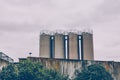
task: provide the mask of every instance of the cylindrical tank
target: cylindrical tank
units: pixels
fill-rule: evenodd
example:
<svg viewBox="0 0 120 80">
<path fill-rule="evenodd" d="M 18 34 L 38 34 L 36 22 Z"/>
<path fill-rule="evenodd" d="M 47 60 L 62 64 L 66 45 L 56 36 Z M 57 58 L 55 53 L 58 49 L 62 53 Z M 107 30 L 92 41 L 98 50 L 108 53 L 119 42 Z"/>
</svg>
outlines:
<svg viewBox="0 0 120 80">
<path fill-rule="evenodd" d="M 40 37 L 40 55 L 39 53 L 40 57 L 49 58 L 50 58 L 50 35 L 48 34 L 41 34 Z"/>
<path fill-rule="evenodd" d="M 93 34 L 87 32 L 83 32 L 82 34 L 83 40 L 83 60 L 94 60 L 94 56 L 93 45 Z"/>
<path fill-rule="evenodd" d="M 64 35 L 62 34 L 57 33 L 54 35 L 55 39 L 55 58 L 65 59 L 63 58 L 65 57 L 64 54 L 65 56 L 64 51 Z"/>
<path fill-rule="evenodd" d="M 70 33 L 68 34 L 69 36 L 69 59 L 78 59 L 78 40 L 77 42 L 78 38 L 78 35 L 74 33 Z"/>
</svg>

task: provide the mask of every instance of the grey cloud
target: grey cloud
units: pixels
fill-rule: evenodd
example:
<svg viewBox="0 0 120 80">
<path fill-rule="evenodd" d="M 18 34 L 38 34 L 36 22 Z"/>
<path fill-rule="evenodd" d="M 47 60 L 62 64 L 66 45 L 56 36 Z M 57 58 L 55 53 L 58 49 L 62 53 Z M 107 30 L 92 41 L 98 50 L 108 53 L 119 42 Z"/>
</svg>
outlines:
<svg viewBox="0 0 120 80">
<path fill-rule="evenodd" d="M 97 7 L 96 8 L 96 9 L 93 15 L 94 15 L 93 18 L 93 23 L 101 23 L 99 24 L 107 22 L 111 23 L 109 22 L 113 21 L 117 19 L 120 19 L 119 15 L 120 17 L 120 9 L 119 11 L 120 7 L 120 4 L 119 6 L 120 2 L 119 0 L 104 0 L 104 2 L 102 4 Z"/>
<path fill-rule="evenodd" d="M 23 32 L 18 33 L 14 32 L 2 32 L 2 34 L 0 38 L 0 44 L 1 42 L 0 49 L 0 50 L 16 60 L 17 61 L 18 61 L 17 58 L 23 57 L 27 57 L 29 52 L 32 52 L 34 56 L 38 56 L 37 52 L 38 54 L 38 46 L 37 44 L 39 43 L 38 39 L 39 41 L 39 37 L 38 33 L 32 32 L 33 33 Z"/>
<path fill-rule="evenodd" d="M 3 24 L 1 22 L 0 27 L 0 31 L 3 32 L 3 31 L 8 32 L 31 32 L 32 31 L 33 32 L 40 31 L 39 28 L 40 30 L 41 26 L 35 25 L 21 24 L 15 24 L 11 23 Z"/>
<path fill-rule="evenodd" d="M 74 23 L 76 24 L 79 19 L 79 23 L 80 21 L 82 25 L 83 23 L 83 19 L 87 20 L 87 17 L 90 16 L 92 9 L 93 8 L 97 5 L 99 1 L 92 0 L 92 2 L 88 0 L 84 1 L 80 0 L 82 1 L 77 0 L 73 2 L 72 0 L 68 1 L 70 0 L 63 1 L 57 0 L 58 1 L 51 0 L 53 1 L 45 1 L 41 0 L 38 2 L 36 1 L 38 0 L 33 1 L 31 0 L 29 1 L 27 0 L 25 1 L 21 0 L 22 1 L 18 0 L 17 2 L 13 0 L 12 0 L 13 2 L 11 2 L 7 0 L 6 3 L 7 3 L 6 6 L 3 5 L 4 9 L 6 7 L 8 9 L 0 12 L 3 12 L 3 21 L 5 18 L 5 22 L 7 20 L 17 23 L 21 23 L 27 21 L 29 23 L 35 23 L 37 21 L 41 24 L 70 24 L 68 23 L 74 24 Z M 23 6 L 21 3 L 26 3 L 26 1 L 27 1 L 28 3 L 28 4 L 32 1 L 34 5 L 33 6 L 31 5 L 28 6 L 26 5 Z M 11 5 L 14 3 L 15 4 L 15 3 L 19 3 L 22 5 Z M 41 5 L 41 3 L 44 4 L 48 3 L 46 4 L 48 5 Z M 38 5 L 37 5 L 34 3 L 39 3 Z M 9 13 L 9 16 L 8 14 L 4 15 L 6 14 L 4 13 Z M 55 7 L 50 7 L 53 6 Z M 86 5 L 83 5 L 84 4 Z"/>
<path fill-rule="evenodd" d="M 120 15 L 120 9 L 119 11 L 120 7 L 119 3 L 120 5 L 120 0 L 104 0 L 106 1 L 102 4 L 100 9 L 97 10 L 104 11 L 102 13 L 103 15 L 108 14 L 109 15 L 110 14 L 115 16 L 116 15 Z"/>
<path fill-rule="evenodd" d="M 52 28 L 54 26 L 59 25 L 63 25 L 60 27 L 65 28 L 71 27 L 70 28 L 74 26 L 89 26 L 89 23 L 85 23 L 88 22 L 87 17 L 85 17 L 90 12 L 88 9 L 89 7 L 93 7 L 93 5 L 91 5 L 96 3 L 97 2 L 93 0 L 95 3 L 91 3 L 89 0 L 90 4 L 86 5 L 82 5 L 82 3 L 78 3 L 80 2 L 78 0 L 74 2 L 71 0 L 72 1 L 65 0 L 67 1 L 58 1 L 60 0 L 54 1 L 49 1 L 39 0 L 41 1 L 35 0 L 36 1 L 29 0 L 31 1 L 25 0 L 27 1 L 19 0 L 18 1 L 12 0 L 13 1 L 6 0 L 2 0 L 2 8 L 0 9 L 2 13 L 0 13 L 1 17 L 0 15 L 1 19 L 0 20 L 2 28 L 4 29 L 11 30 L 20 30 L 31 29 L 39 29 L 42 27 L 40 26 L 47 28 Z M 87 1 L 83 1 L 83 3 L 86 3 L 86 2 Z M 79 5 L 83 6 L 83 7 L 79 7 Z M 29 4 L 33 3 L 32 4 L 32 5 Z M 28 3 L 29 5 L 29 6 L 27 5 Z M 84 8 L 85 6 L 87 7 L 85 8 Z M 28 2 L 27 4 L 25 3 Z M 70 4 L 65 4 L 68 3 Z M 43 5 L 46 4 L 48 5 Z M 68 26 L 65 25 L 67 24 Z M 24 4 L 26 5 L 23 5 Z M 33 27 L 34 25 L 34 28 Z"/>
</svg>

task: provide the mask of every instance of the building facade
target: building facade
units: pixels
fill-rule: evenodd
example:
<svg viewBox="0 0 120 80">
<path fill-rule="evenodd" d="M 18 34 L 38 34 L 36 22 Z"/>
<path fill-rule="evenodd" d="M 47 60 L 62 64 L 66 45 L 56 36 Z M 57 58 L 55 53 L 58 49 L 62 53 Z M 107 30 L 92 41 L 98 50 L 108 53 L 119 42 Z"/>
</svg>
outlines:
<svg viewBox="0 0 120 80">
<path fill-rule="evenodd" d="M 45 58 L 52 58 L 65 59 L 69 59 L 84 60 L 94 60 L 94 56 L 93 43 L 93 34 L 90 32 L 82 32 L 78 31 L 80 32 L 67 32 L 67 34 L 63 33 L 56 32 L 52 32 L 52 34 L 47 33 L 43 32 L 40 35 L 40 41 L 39 56 Z"/>
<path fill-rule="evenodd" d="M 2 70 L 2 68 L 6 66 L 10 63 L 13 63 L 15 61 L 7 55 L 2 52 L 0 52 L 0 70 Z"/>
</svg>

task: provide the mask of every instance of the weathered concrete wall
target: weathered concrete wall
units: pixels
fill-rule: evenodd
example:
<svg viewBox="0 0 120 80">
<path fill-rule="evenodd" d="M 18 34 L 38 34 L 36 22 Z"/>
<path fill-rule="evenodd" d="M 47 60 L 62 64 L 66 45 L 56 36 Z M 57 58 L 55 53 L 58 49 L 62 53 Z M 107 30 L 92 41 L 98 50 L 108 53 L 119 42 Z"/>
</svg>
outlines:
<svg viewBox="0 0 120 80">
<path fill-rule="evenodd" d="M 50 58 L 50 35 L 46 34 L 42 34 L 41 36 L 40 34 L 40 54 L 39 54 L 41 57 Z"/>
<path fill-rule="evenodd" d="M 2 59 L 0 59 L 0 69 L 1 71 L 3 67 L 4 67 L 5 65 L 6 67 L 9 62 Z"/>
<path fill-rule="evenodd" d="M 86 60 L 94 60 L 94 56 L 93 45 L 93 34 L 87 33 L 83 32 L 85 33 L 82 33 L 83 37 L 83 57 L 84 55 L 83 59 Z"/>
<path fill-rule="evenodd" d="M 71 33 L 69 35 L 69 59 L 78 59 L 78 47 L 77 34 Z"/>
<path fill-rule="evenodd" d="M 98 64 L 102 65 L 107 69 L 105 70 L 109 71 L 110 75 L 111 73 L 114 79 L 115 80 L 120 80 L 120 62 L 106 61 L 87 61 L 73 60 L 59 59 L 53 59 L 43 58 L 37 57 L 39 58 L 35 57 L 31 57 L 30 59 L 34 61 L 36 61 L 40 62 L 45 66 L 48 68 L 55 69 L 63 74 L 69 75 L 70 78 L 74 78 L 76 76 L 74 74 L 75 70 L 81 69 L 79 70 L 83 69 L 82 68 L 92 64 Z"/>
<path fill-rule="evenodd" d="M 59 58 L 64 59 L 64 54 L 65 56 L 64 51 L 64 35 L 62 34 L 56 34 L 55 37 L 55 58 Z"/>
</svg>

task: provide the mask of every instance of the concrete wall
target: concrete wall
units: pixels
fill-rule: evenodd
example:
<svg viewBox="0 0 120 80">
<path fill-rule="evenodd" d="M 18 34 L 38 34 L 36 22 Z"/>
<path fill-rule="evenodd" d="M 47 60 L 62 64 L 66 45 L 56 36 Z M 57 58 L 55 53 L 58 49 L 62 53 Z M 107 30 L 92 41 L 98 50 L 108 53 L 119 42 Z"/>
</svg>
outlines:
<svg viewBox="0 0 120 80">
<path fill-rule="evenodd" d="M 65 56 L 64 51 L 64 35 L 62 34 L 56 34 L 55 37 L 55 58 L 59 58 L 64 59 L 64 54 Z"/>
<path fill-rule="evenodd" d="M 40 49 L 40 55 L 39 53 L 40 57 L 50 58 L 50 35 L 46 34 L 42 34 L 41 36 L 40 34 L 40 47 L 39 51 Z"/>
<path fill-rule="evenodd" d="M 83 59 L 86 60 L 94 60 L 94 56 L 93 45 L 93 35 L 89 33 L 85 33 L 85 32 L 81 35 L 83 35 L 83 57 L 84 55 Z"/>
<path fill-rule="evenodd" d="M 77 40 L 77 34 L 71 33 L 69 35 L 69 59 L 78 59 L 78 40 L 77 42 L 78 38 Z"/>
<path fill-rule="evenodd" d="M 81 70 L 82 68 L 92 64 L 98 64 L 103 65 L 106 69 L 111 74 L 114 79 L 115 80 L 120 80 L 120 62 L 106 61 L 87 61 L 73 60 L 58 59 L 53 59 L 43 58 L 37 57 L 39 58 L 35 57 L 31 57 L 30 59 L 34 61 L 36 61 L 40 62 L 45 66 L 48 68 L 53 69 L 55 69 L 63 74 L 68 75 L 70 75 L 68 76 L 72 79 L 76 76 L 74 74 L 75 70 Z"/>
<path fill-rule="evenodd" d="M 7 65 L 9 62 L 2 59 L 0 59 L 0 69 L 1 71 L 3 67 L 7 66 Z"/>
</svg>

